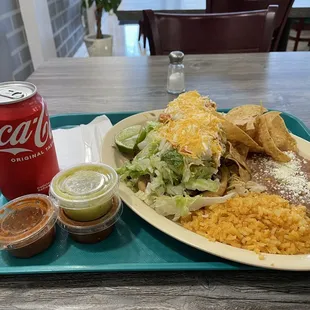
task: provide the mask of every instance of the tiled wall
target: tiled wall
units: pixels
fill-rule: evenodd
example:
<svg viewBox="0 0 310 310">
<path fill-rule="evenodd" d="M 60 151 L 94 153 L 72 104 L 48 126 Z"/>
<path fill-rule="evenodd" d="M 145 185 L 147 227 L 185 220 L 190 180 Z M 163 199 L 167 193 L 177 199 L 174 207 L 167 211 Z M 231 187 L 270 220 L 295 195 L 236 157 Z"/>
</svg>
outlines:
<svg viewBox="0 0 310 310">
<path fill-rule="evenodd" d="M 83 41 L 84 31 L 81 21 L 81 0 L 48 0 L 48 4 L 56 48 L 57 56 L 60 57 L 73 56 L 77 50 L 81 45 Z"/>
<path fill-rule="evenodd" d="M 3 34 L 3 40 L 8 39 L 2 43 L 7 45 L 11 59 L 2 60 L 11 62 L 8 67 L 12 67 L 12 75 L 15 80 L 25 80 L 33 71 L 33 66 L 30 53 L 26 35 L 22 18 L 19 6 L 18 0 L 0 0 L 0 35 Z M 0 50 L 0 57 L 2 56 Z"/>
</svg>

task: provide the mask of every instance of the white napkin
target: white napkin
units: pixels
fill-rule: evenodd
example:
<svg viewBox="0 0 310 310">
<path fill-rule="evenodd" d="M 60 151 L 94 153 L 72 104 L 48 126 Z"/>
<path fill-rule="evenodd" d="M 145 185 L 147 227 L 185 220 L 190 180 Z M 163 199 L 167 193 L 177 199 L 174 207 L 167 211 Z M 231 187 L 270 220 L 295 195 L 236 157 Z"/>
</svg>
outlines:
<svg viewBox="0 0 310 310">
<path fill-rule="evenodd" d="M 53 130 L 53 136 L 57 154 L 60 169 L 64 169 L 73 165 L 91 162 L 100 162 L 103 138 L 106 133 L 112 126 L 111 121 L 104 115 L 97 117 L 87 125 L 82 125 L 68 129 L 59 129 Z"/>
</svg>

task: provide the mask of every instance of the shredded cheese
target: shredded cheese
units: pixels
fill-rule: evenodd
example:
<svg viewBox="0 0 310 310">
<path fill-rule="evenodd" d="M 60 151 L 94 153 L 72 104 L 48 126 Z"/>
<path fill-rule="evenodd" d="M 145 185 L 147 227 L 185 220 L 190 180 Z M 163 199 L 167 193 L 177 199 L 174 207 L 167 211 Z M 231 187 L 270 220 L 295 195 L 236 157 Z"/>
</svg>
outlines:
<svg viewBox="0 0 310 310">
<path fill-rule="evenodd" d="M 172 119 L 174 120 L 182 118 L 190 117 L 199 114 L 209 113 L 211 111 L 215 111 L 216 107 L 215 103 L 207 97 L 203 97 L 196 91 L 190 91 L 183 94 L 179 95 L 176 99 L 169 103 L 167 107 L 163 113 L 171 115 Z"/>
<path fill-rule="evenodd" d="M 159 134 L 168 141 L 182 154 L 195 158 L 207 157 L 212 158 L 218 164 L 224 149 L 222 124 L 222 120 L 216 116 L 215 109 L 215 103 L 205 97 L 200 96 L 195 90 L 181 95 L 170 103 L 164 113 L 170 116 L 165 124 L 159 128 Z"/>
</svg>

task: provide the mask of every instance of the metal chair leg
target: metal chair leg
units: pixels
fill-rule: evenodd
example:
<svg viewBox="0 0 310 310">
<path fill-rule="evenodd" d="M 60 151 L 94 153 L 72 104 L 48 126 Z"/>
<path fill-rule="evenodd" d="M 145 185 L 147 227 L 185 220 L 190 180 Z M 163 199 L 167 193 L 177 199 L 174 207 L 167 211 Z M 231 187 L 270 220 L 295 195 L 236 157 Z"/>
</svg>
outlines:
<svg viewBox="0 0 310 310">
<path fill-rule="evenodd" d="M 144 50 L 146 47 L 146 38 L 147 40 L 145 33 L 143 36 L 143 44 Z"/>
<path fill-rule="evenodd" d="M 139 22 L 139 28 L 138 41 L 140 41 L 141 36 L 142 32 L 141 25 Z"/>
</svg>

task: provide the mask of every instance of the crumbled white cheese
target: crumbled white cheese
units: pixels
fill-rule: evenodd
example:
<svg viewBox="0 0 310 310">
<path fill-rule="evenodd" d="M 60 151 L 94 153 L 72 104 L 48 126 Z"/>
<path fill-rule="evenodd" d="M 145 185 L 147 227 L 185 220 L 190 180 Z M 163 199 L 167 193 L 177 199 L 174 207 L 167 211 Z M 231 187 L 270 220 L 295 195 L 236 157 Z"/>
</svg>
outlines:
<svg viewBox="0 0 310 310">
<path fill-rule="evenodd" d="M 310 198 L 310 188 L 308 179 L 305 173 L 301 171 L 302 167 L 301 163 L 305 161 L 297 157 L 294 152 L 285 152 L 291 159 L 291 161 L 287 163 L 281 163 L 271 160 L 266 160 L 265 164 L 268 169 L 270 175 L 274 177 L 279 183 L 280 192 L 281 194 L 288 193 L 296 198 L 299 196 Z"/>
</svg>

